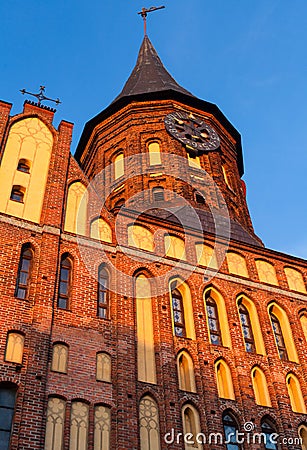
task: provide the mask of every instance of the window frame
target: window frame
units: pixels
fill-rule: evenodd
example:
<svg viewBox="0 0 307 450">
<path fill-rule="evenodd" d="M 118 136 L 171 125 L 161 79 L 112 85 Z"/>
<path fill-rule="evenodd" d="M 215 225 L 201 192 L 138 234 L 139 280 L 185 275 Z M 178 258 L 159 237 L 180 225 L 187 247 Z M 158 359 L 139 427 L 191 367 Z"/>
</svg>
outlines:
<svg viewBox="0 0 307 450">
<path fill-rule="evenodd" d="M 10 363 L 16 364 L 17 365 L 22 366 L 23 357 L 24 353 L 25 339 L 25 334 L 22 332 L 18 330 L 9 330 L 7 333 L 6 344 L 5 348 L 4 361 Z M 7 353 L 8 349 L 10 336 L 12 336 L 13 335 L 17 335 L 21 337 L 22 337 L 22 344 L 21 361 L 17 361 L 12 359 L 8 359 Z"/>
<path fill-rule="evenodd" d="M 9 406 L 4 404 L 0 404 L 0 431 L 3 432 L 8 433 L 8 438 L 7 442 L 9 445 L 11 438 L 12 432 L 16 407 L 16 403 L 18 392 L 18 386 L 14 383 L 6 381 L 1 381 L 0 384 L 0 390 L 7 391 L 14 393 L 14 404 Z M 1 418 L 4 418 L 3 422 L 4 420 L 5 422 L 5 417 L 2 411 L 5 411 L 3 410 L 10 411 L 9 417 L 9 421 L 6 423 L 10 423 L 10 425 L 9 429 L 5 428 L 4 427 L 1 423 Z"/>
<path fill-rule="evenodd" d="M 171 283 L 170 288 L 171 300 L 173 316 L 173 321 L 174 333 L 176 337 L 182 338 L 186 338 L 187 334 L 186 331 L 186 327 L 184 313 L 184 303 L 183 296 L 179 289 L 178 290 L 176 281 Z M 178 323 L 175 319 L 175 313 L 178 311 L 180 315 L 181 313 L 182 321 Z M 175 309 L 174 306 L 174 299 L 178 301 L 180 309 Z M 178 334 L 177 330 L 178 328 L 182 330 L 182 334 Z M 176 291 L 176 295 L 174 298 L 174 291 Z"/>
<path fill-rule="evenodd" d="M 10 200 L 19 203 L 24 204 L 24 198 L 26 189 L 22 186 L 18 185 L 13 185 L 12 188 L 10 196 Z"/>
<path fill-rule="evenodd" d="M 226 431 L 226 427 L 235 429 L 233 430 L 235 431 L 231 431 L 232 435 L 232 437 L 236 437 L 238 430 L 239 432 L 239 426 L 238 422 L 234 416 L 231 411 L 225 411 L 223 414 L 222 419 L 224 438 L 225 436 L 225 441 L 229 441 L 229 432 L 227 435 Z M 230 441 L 230 442 L 226 444 L 226 449 L 231 448 L 231 450 L 235 450 L 236 446 L 237 450 L 241 450 L 242 446 L 236 441 L 234 442 Z M 230 417 L 230 421 L 228 418 L 226 421 L 226 417 Z"/>
<path fill-rule="evenodd" d="M 58 292 L 57 305 L 58 308 L 64 310 L 69 310 L 70 308 L 71 295 L 72 287 L 72 280 L 73 264 L 72 259 L 69 254 L 63 254 L 61 257 L 59 276 Z M 62 270 L 64 269 L 68 270 L 68 275 L 67 280 L 63 279 L 62 278 Z M 61 292 L 61 285 L 62 287 L 64 283 L 67 287 L 65 294 Z M 61 300 L 65 301 L 65 307 L 61 306 L 60 304 Z M 63 266 L 63 265 L 67 260 L 67 266 Z"/>
<path fill-rule="evenodd" d="M 97 287 L 98 291 L 97 292 L 97 317 L 100 319 L 109 319 L 109 288 L 110 278 L 109 273 L 103 264 L 98 269 L 98 283 Z M 101 279 L 106 280 L 106 281 L 105 285 L 101 283 Z M 106 301 L 101 301 L 101 296 L 103 296 L 105 300 Z M 105 277 L 101 277 L 102 273 L 106 276 Z M 104 310 L 106 314 L 101 314 Z"/>
<path fill-rule="evenodd" d="M 24 158 L 20 158 L 22 159 L 19 159 L 16 170 L 24 173 L 28 174 L 30 173 L 30 169 L 31 165 L 30 166 L 30 161 Z"/>
<path fill-rule="evenodd" d="M 164 187 L 160 186 L 156 186 L 152 188 L 152 198 L 153 202 L 161 202 L 165 201 L 165 192 Z"/>
<path fill-rule="evenodd" d="M 281 360 L 286 362 L 289 361 L 288 349 L 287 348 L 285 341 L 281 324 L 279 318 L 273 313 L 272 308 L 274 307 L 271 307 L 269 311 L 271 320 L 273 333 L 276 345 L 278 351 L 279 357 Z M 278 342 L 278 337 L 282 339 L 281 340 L 282 345 Z M 275 329 L 274 324 L 277 325 L 278 331 L 278 333 Z"/>
<path fill-rule="evenodd" d="M 243 304 L 242 300 L 240 301 L 239 299 L 238 307 L 239 313 L 242 332 L 245 348 L 245 349 L 247 353 L 256 353 L 256 345 L 251 321 L 250 314 L 247 307 Z M 247 329 L 251 337 L 246 337 L 244 333 L 245 332 L 243 331 Z M 242 315 L 245 316 L 247 324 L 242 323 Z M 252 350 L 248 350 L 248 345 L 250 345 Z"/>
<path fill-rule="evenodd" d="M 30 244 L 24 244 L 21 248 L 17 276 L 14 296 L 19 299 L 24 300 L 28 298 L 30 283 L 33 266 L 34 252 Z M 22 269 L 23 263 L 24 265 L 24 260 L 29 261 L 28 271 Z M 27 274 L 26 279 L 26 283 L 21 283 L 21 278 L 22 278 L 21 274 Z M 23 297 L 19 295 L 19 290 L 25 293 Z M 30 253 L 27 256 L 26 253 Z"/>
<path fill-rule="evenodd" d="M 266 437 L 264 445 L 264 449 L 278 450 L 279 448 L 278 444 L 273 443 L 271 443 L 275 445 L 275 449 L 274 449 L 271 447 L 267 447 L 267 436 L 271 436 L 273 434 L 277 434 L 277 429 L 273 421 L 267 417 L 266 416 L 262 418 L 260 426 L 261 426 L 261 433 L 263 433 Z"/>
<path fill-rule="evenodd" d="M 114 154 L 112 158 L 113 166 L 113 180 L 114 182 L 118 182 L 118 180 L 121 180 L 125 174 L 125 160 L 124 151 L 121 149 Z"/>
<path fill-rule="evenodd" d="M 210 343 L 213 345 L 218 345 L 223 346 L 223 342 L 220 323 L 219 314 L 219 312 L 217 304 L 213 297 L 210 294 L 210 290 L 209 292 L 205 299 L 206 305 L 206 310 L 208 323 L 209 331 Z M 217 326 L 217 330 L 212 332 L 212 329 L 210 325 L 210 319 L 213 319 Z M 215 315 L 213 318 L 209 316 L 208 310 L 208 306 L 213 307 Z M 212 334 L 217 336 L 218 338 L 218 342 L 212 342 Z"/>
<path fill-rule="evenodd" d="M 59 342 L 61 341 L 57 342 L 54 342 L 52 345 L 52 351 L 51 366 L 50 370 L 53 372 L 64 374 L 66 374 L 68 373 L 68 369 L 69 351 L 69 345 L 64 342 Z M 60 346 L 66 349 L 65 368 L 65 370 L 63 371 L 53 368 L 54 360 L 55 347 Z"/>
</svg>

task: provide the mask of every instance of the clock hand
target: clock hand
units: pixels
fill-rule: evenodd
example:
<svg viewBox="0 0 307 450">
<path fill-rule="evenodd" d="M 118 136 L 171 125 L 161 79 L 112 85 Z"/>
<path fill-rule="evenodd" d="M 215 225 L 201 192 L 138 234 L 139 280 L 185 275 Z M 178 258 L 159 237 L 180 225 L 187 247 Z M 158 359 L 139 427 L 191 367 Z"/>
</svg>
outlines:
<svg viewBox="0 0 307 450">
<path fill-rule="evenodd" d="M 173 118 L 179 123 L 177 124 L 182 125 L 184 122 L 181 120 L 175 117 Z"/>
</svg>

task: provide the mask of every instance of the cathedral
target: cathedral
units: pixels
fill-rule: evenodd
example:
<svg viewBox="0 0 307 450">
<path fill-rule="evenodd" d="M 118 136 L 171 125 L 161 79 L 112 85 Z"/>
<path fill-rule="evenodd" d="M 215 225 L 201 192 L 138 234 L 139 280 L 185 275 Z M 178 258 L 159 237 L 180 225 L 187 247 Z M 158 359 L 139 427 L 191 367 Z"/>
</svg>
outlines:
<svg viewBox="0 0 307 450">
<path fill-rule="evenodd" d="M 200 99 L 178 84 L 165 68 L 146 33 L 134 69 L 120 93 L 111 104 L 86 123 L 76 150 L 70 148 L 73 124 L 62 119 L 57 129 L 53 125 L 55 109 L 26 99 L 21 114 L 10 116 L 11 103 L 0 101 L 0 275 L 1 291 L 0 314 L 0 450 L 214 450 L 307 449 L 307 264 L 305 260 L 267 249 L 254 231 L 247 204 L 240 134 L 216 105 Z"/>
</svg>

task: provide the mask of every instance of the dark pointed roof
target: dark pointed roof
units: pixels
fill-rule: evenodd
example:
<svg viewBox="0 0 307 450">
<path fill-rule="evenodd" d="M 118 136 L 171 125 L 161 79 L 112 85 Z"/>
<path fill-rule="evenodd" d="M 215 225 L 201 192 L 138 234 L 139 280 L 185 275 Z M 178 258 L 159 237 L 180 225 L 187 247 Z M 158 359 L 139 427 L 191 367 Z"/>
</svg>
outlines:
<svg viewBox="0 0 307 450">
<path fill-rule="evenodd" d="M 192 96 L 192 94 L 178 84 L 165 68 L 147 35 L 145 36 L 141 45 L 136 64 L 131 74 L 119 96 L 114 101 L 114 102 L 123 97 L 156 92 L 172 90 L 188 95 Z"/>
<path fill-rule="evenodd" d="M 179 85 L 168 72 L 163 65 L 156 51 L 147 36 L 145 36 L 142 43 L 138 56 L 136 64 L 122 91 L 109 106 L 87 122 L 81 136 L 74 156 L 79 163 L 95 127 L 107 118 L 134 101 L 139 102 L 161 100 L 174 100 L 203 111 L 212 115 L 217 119 L 232 136 L 236 142 L 237 160 L 240 176 L 244 173 L 241 141 L 241 137 L 239 133 L 215 104 L 202 100 L 194 96 L 188 91 Z"/>
</svg>

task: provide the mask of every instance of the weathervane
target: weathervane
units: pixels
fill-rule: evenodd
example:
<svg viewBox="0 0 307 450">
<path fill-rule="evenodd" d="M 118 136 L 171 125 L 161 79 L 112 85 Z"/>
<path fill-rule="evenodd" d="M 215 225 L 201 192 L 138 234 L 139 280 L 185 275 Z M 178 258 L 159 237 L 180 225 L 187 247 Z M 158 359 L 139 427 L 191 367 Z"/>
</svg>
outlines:
<svg viewBox="0 0 307 450">
<path fill-rule="evenodd" d="M 20 91 L 23 95 L 26 94 L 36 97 L 38 100 L 38 105 L 40 106 L 42 101 L 48 100 L 49 101 L 55 102 L 57 105 L 61 103 L 62 102 L 58 99 L 60 98 L 54 99 L 49 98 L 44 95 L 45 90 L 45 86 L 42 86 L 41 84 L 39 93 L 35 94 L 27 91 L 24 89 L 20 90 Z"/>
<path fill-rule="evenodd" d="M 158 7 L 151 7 L 147 9 L 148 8 L 143 7 L 142 9 L 143 10 L 137 13 L 142 16 L 144 23 L 144 36 L 148 35 L 147 34 L 147 15 L 150 11 L 151 12 L 158 10 L 166 8 L 164 7 L 166 6 L 162 6 Z"/>
</svg>

